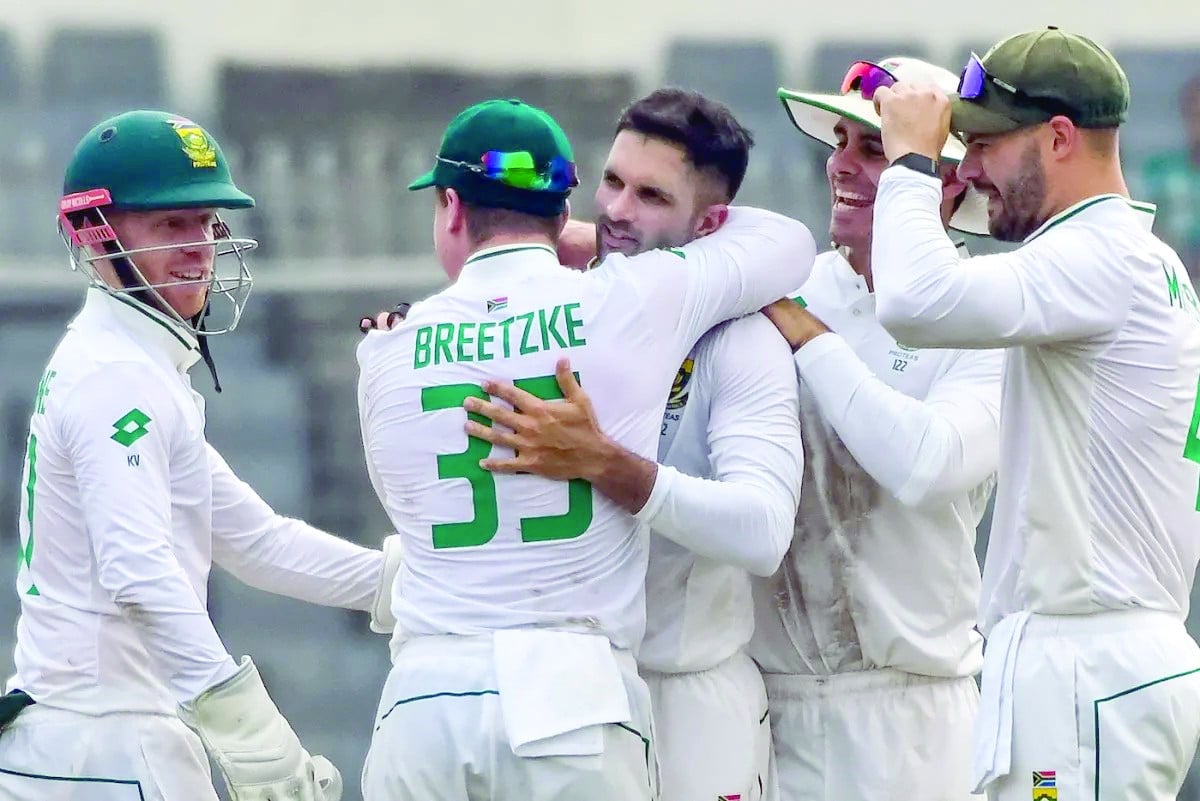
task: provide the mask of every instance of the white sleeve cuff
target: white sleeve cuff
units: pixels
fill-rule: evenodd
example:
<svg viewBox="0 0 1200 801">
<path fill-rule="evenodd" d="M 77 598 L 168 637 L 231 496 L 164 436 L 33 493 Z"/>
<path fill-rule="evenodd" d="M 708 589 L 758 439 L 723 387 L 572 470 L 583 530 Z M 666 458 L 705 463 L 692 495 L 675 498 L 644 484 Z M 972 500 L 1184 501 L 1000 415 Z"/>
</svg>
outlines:
<svg viewBox="0 0 1200 801">
<path fill-rule="evenodd" d="M 795 359 L 798 370 L 811 391 L 816 395 L 823 408 L 835 419 L 840 420 L 861 381 L 871 377 L 872 372 L 840 335 L 831 332 L 816 337 L 796 352 Z"/>
<path fill-rule="evenodd" d="M 653 525 L 653 521 L 670 495 L 670 490 L 678 472 L 675 468 L 658 463 L 655 481 L 650 495 L 643 507 L 633 516 L 638 520 L 649 525 Z"/>
<path fill-rule="evenodd" d="M 942 183 L 940 179 L 913 169 L 904 165 L 891 165 L 882 172 L 880 181 L 891 180 L 907 181 L 917 183 L 923 183 L 938 190 L 938 196 L 940 204 Z"/>
<path fill-rule="evenodd" d="M 831 331 L 818 335 L 805 344 L 794 353 L 794 360 L 801 374 L 805 374 L 806 370 L 813 364 L 829 353 L 838 352 L 843 352 L 850 349 L 843 338 Z"/>
</svg>

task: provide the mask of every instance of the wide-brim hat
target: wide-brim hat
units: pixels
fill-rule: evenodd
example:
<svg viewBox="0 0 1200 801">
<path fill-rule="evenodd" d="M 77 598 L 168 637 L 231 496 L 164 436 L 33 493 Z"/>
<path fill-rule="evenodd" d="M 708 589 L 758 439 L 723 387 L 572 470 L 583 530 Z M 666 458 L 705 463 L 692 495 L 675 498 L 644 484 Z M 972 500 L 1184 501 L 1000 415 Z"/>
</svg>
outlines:
<svg viewBox="0 0 1200 801">
<path fill-rule="evenodd" d="M 842 94 L 802 92 L 780 88 L 778 94 L 793 124 L 805 134 L 831 147 L 836 147 L 837 139 L 834 130 L 838 120 L 845 118 L 877 131 L 881 130 L 882 122 L 872 100 L 866 100 L 856 88 Z M 949 95 L 956 91 L 959 79 L 947 70 L 919 59 L 906 57 L 890 57 L 875 62 L 893 75 L 900 82 L 935 84 Z M 987 198 L 968 185 L 964 200 L 949 222 L 952 228 L 969 234 L 988 235 Z M 966 148 L 961 140 L 951 134 L 942 150 L 940 160 L 958 163 L 964 159 Z"/>
</svg>

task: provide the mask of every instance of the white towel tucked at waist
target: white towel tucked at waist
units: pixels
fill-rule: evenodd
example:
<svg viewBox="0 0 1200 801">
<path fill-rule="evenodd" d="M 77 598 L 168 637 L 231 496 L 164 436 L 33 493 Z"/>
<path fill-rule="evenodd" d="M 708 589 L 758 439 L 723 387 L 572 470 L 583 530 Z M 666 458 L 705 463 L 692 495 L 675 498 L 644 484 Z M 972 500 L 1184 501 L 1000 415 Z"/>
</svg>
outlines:
<svg viewBox="0 0 1200 801">
<path fill-rule="evenodd" d="M 610 641 L 604 636 L 551 630 L 516 629 L 496 631 L 493 636 L 494 657 L 500 704 L 510 745 L 515 755 L 522 757 L 599 754 L 603 752 L 604 724 L 629 722 L 631 718 L 630 704 L 622 673 Z"/>
<path fill-rule="evenodd" d="M 976 783 L 974 792 L 980 793 L 993 781 L 1008 774 L 1011 768 L 1013 729 L 1013 688 L 1019 645 L 1031 612 L 1023 611 L 1005 617 L 993 627 L 985 647 L 980 706 L 975 728 L 972 767 L 972 777 Z"/>
</svg>

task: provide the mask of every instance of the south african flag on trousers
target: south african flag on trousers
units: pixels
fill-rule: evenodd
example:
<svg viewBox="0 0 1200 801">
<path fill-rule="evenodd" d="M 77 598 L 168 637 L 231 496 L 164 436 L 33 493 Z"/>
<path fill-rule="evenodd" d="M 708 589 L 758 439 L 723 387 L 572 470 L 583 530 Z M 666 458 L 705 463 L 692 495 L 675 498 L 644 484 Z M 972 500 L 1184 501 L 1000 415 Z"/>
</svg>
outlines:
<svg viewBox="0 0 1200 801">
<path fill-rule="evenodd" d="M 1056 771 L 1034 771 L 1032 774 L 1032 801 L 1057 801 Z"/>
</svg>

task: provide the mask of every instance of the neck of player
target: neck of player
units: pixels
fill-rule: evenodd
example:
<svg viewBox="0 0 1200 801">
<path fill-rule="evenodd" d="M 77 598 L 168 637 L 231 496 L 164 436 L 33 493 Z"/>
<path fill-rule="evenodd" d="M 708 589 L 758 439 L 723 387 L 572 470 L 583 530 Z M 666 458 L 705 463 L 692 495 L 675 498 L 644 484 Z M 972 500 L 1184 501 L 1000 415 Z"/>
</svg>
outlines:
<svg viewBox="0 0 1200 801">
<path fill-rule="evenodd" d="M 510 246 L 533 245 L 542 245 L 556 250 L 556 242 L 547 236 L 531 233 L 500 233 L 482 240 L 472 247 L 471 255 L 493 248 Z"/>
</svg>

